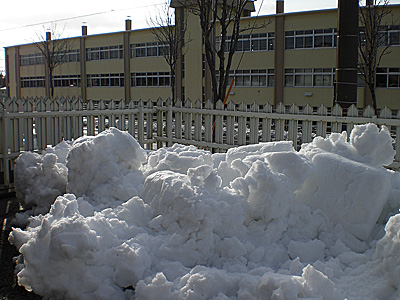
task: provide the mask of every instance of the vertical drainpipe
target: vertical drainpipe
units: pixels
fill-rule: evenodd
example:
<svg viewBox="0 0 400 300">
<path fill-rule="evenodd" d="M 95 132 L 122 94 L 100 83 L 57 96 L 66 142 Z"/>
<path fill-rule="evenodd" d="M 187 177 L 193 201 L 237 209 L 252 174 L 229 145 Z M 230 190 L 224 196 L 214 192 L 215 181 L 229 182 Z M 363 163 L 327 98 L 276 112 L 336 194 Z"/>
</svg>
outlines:
<svg viewBox="0 0 400 300">
<path fill-rule="evenodd" d="M 358 0 L 338 0 L 338 27 L 337 38 L 336 67 L 335 102 L 342 106 L 343 108 L 347 108 L 353 104 L 357 105 L 357 84 L 358 62 L 358 44 L 359 22 L 359 4 Z"/>
<path fill-rule="evenodd" d="M 81 96 L 83 101 L 86 102 L 87 100 L 87 87 L 86 66 L 86 52 L 85 39 L 87 35 L 87 27 L 86 25 L 82 25 L 82 35 L 80 39 L 80 65 L 81 85 Z"/>
<path fill-rule="evenodd" d="M 276 3 L 275 29 L 275 39 L 274 62 L 274 104 L 275 106 L 284 101 L 283 92 L 284 94 L 284 55 L 285 51 L 284 46 L 285 39 L 284 22 L 284 0 L 277 0 Z"/>
<path fill-rule="evenodd" d="M 126 20 L 125 21 L 125 31 L 123 34 L 123 50 L 124 72 L 124 93 L 125 101 L 126 103 L 130 102 L 131 98 L 130 69 L 130 32 L 132 29 L 132 20 L 128 19 Z"/>
</svg>

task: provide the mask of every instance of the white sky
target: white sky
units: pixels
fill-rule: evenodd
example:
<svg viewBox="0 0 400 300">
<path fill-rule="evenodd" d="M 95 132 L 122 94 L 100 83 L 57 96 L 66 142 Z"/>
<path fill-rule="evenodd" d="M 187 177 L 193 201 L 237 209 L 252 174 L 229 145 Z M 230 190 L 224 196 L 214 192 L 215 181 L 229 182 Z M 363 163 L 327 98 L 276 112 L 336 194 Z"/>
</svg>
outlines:
<svg viewBox="0 0 400 300">
<path fill-rule="evenodd" d="M 106 1 L 102 0 L 94 1 L 70 0 L 66 2 L 56 2 L 52 0 L 30 1 L 32 0 L 13 0 L 11 1 L 4 1 L 1 6 L 0 25 L 0 72 L 4 73 L 5 67 L 4 51 L 3 47 L 29 43 L 37 39 L 37 33 L 43 34 L 45 29 L 49 27 L 52 21 L 56 21 L 57 27 L 63 32 L 62 37 L 72 37 L 81 35 L 81 27 L 84 21 L 88 27 L 88 34 L 94 34 L 118 31 L 123 31 L 125 28 L 125 20 L 129 15 L 132 20 L 133 29 L 145 28 L 148 27 L 146 20 L 153 14 L 157 13 L 157 5 L 160 6 L 164 4 L 166 0 L 151 0 L 141 1 L 135 0 L 131 1 L 121 0 Z M 285 12 L 289 12 L 320 9 L 333 8 L 337 7 L 337 0 L 285 0 Z M 260 15 L 272 14 L 275 13 L 275 0 L 257 0 L 256 3 L 257 12 L 262 4 Z M 400 0 L 392 0 L 391 4 L 399 4 Z"/>
</svg>

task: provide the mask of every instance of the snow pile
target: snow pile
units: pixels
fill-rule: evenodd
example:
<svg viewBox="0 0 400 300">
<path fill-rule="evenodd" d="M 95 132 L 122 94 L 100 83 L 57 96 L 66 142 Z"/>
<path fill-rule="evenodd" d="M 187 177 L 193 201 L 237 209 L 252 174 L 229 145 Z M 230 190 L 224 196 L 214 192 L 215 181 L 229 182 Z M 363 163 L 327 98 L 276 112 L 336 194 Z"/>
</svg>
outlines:
<svg viewBox="0 0 400 300">
<path fill-rule="evenodd" d="M 74 142 L 67 157 L 68 179 L 68 194 L 57 197 L 48 214 L 32 217 L 26 230 L 14 229 L 9 239 L 20 251 L 18 283 L 38 294 L 56 299 L 343 299 L 394 299 L 399 296 L 400 279 L 398 247 L 399 215 L 390 216 L 400 208 L 400 175 L 379 166 L 393 160 L 394 151 L 386 128 L 378 129 L 373 123 L 355 127 L 348 143 L 345 133 L 333 135 L 328 139 L 317 138 L 296 153 L 290 142 L 265 143 L 230 149 L 226 154 L 212 154 L 194 147 L 178 145 L 146 153 L 130 135 L 113 128 L 95 137 L 85 137 Z M 46 189 L 45 183 L 40 180 L 41 188 Z"/>
</svg>

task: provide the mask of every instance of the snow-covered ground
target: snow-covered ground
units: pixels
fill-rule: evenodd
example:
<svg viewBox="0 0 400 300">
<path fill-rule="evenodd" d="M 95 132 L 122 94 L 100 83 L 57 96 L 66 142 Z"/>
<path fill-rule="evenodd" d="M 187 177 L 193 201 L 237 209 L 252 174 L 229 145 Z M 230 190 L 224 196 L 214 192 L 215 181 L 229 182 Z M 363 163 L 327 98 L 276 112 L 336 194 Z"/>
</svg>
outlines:
<svg viewBox="0 0 400 300">
<path fill-rule="evenodd" d="M 8 238 L 21 252 L 17 266 L 19 284 L 49 299 L 232 299 L 322 299 L 327 300 L 346 299 L 400 299 L 400 273 L 400 174 L 381 167 L 392 162 L 394 154 L 389 131 L 371 124 L 355 127 L 348 139 L 346 133 L 331 135 L 327 140 L 319 137 L 296 152 L 290 142 L 263 143 L 230 149 L 226 154 L 212 154 L 194 147 L 178 145 L 149 152 L 142 149 L 135 139 L 125 132 L 112 128 L 94 137 L 83 137 L 72 143 L 65 142 L 41 154 L 23 153 L 17 160 L 15 174 L 18 199 L 33 214 L 26 229 L 14 229 Z M 23 222 L 27 214 L 17 215 L 16 222 Z"/>
</svg>

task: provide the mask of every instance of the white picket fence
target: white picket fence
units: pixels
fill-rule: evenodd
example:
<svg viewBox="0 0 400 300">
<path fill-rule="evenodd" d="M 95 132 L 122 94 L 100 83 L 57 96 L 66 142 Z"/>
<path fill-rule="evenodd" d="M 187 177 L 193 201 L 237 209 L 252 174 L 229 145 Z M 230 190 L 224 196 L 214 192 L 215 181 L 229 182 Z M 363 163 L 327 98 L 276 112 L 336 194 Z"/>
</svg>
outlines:
<svg viewBox="0 0 400 300">
<path fill-rule="evenodd" d="M 302 107 L 294 105 L 288 107 L 281 104 L 274 108 L 271 104 L 259 105 L 255 103 L 251 105 L 228 103 L 225 107 L 220 100 L 215 107 L 210 101 L 203 103 L 199 100 L 193 102 L 189 100 L 183 101 L 178 100 L 173 106 L 171 100 L 143 101 L 126 103 L 122 100 L 98 101 L 92 100 L 85 102 L 78 98 L 45 99 L 41 98 L 28 98 L 26 99 L 7 99 L 0 103 L 0 170 L 2 174 L 0 184 L 7 187 L 12 185 L 12 179 L 14 161 L 22 151 L 35 151 L 39 152 L 64 140 L 73 140 L 84 135 L 95 135 L 112 126 L 129 132 L 145 149 L 154 149 L 178 143 L 195 146 L 214 152 L 224 152 L 231 147 L 262 142 L 290 140 L 297 150 L 302 143 L 310 142 L 314 136 L 326 136 L 333 132 L 351 131 L 354 125 L 372 122 L 378 125 L 386 125 L 392 132 L 394 149 L 400 149 L 400 139 L 395 138 L 400 135 L 400 112 L 386 108 L 379 111 L 377 117 L 371 107 L 361 110 L 353 106 L 345 110 L 337 105 L 331 108 L 323 106 L 317 107 L 306 106 Z M 400 164 L 400 150 L 391 166 L 397 168 Z"/>
</svg>

